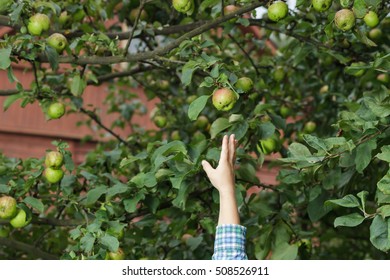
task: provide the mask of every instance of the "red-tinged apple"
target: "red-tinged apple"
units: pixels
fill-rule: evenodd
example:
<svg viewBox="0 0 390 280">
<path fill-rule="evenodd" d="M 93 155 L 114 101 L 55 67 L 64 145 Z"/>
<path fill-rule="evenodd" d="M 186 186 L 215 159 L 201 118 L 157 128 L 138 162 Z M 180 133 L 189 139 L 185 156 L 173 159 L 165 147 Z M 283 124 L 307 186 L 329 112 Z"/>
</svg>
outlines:
<svg viewBox="0 0 390 280">
<path fill-rule="evenodd" d="M 355 18 L 354 14 L 351 10 L 347 9 L 343 9 L 336 12 L 335 17 L 335 24 L 337 28 L 343 31 L 348 31 L 348 30 L 352 29 L 355 24 Z"/>
<path fill-rule="evenodd" d="M 234 106 L 237 100 L 237 96 L 236 95 L 231 89 L 227 88 L 221 88 L 216 90 L 215 90 L 213 94 L 212 101 L 213 104 L 216 109 L 222 111 L 227 111 L 231 110 Z"/>
<path fill-rule="evenodd" d="M 124 249 L 119 248 L 118 251 L 114 252 L 108 252 L 106 255 L 106 260 L 124 260 L 125 258 L 125 254 L 123 250 Z"/>
</svg>

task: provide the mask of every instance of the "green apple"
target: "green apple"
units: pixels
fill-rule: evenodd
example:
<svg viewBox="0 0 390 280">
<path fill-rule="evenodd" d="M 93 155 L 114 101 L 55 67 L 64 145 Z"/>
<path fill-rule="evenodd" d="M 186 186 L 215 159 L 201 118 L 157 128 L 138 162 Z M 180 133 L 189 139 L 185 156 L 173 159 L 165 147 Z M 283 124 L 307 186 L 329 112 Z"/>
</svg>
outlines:
<svg viewBox="0 0 390 280">
<path fill-rule="evenodd" d="M 375 28 L 371 29 L 368 33 L 368 37 L 372 40 L 376 42 L 378 42 L 382 39 L 383 35 L 382 30 L 378 28 Z"/>
<path fill-rule="evenodd" d="M 174 140 L 181 140 L 181 138 L 179 130 L 176 130 L 172 131 L 171 135 L 171 139 Z"/>
<path fill-rule="evenodd" d="M 2 14 L 8 11 L 8 10 L 10 6 L 13 2 L 13 0 L 0 0 L 0 14 Z"/>
<path fill-rule="evenodd" d="M 9 235 L 10 229 L 7 227 L 0 225 L 0 238 L 7 238 Z"/>
<path fill-rule="evenodd" d="M 153 120 L 154 122 L 157 127 L 162 128 L 166 126 L 167 124 L 167 118 L 164 116 L 163 116 L 158 115 L 153 118 Z"/>
<path fill-rule="evenodd" d="M 365 23 L 368 27 L 374 28 L 375 27 L 379 24 L 379 18 L 376 12 L 372 11 L 369 11 L 364 17 L 363 19 Z"/>
<path fill-rule="evenodd" d="M 355 17 L 353 11 L 352 11 L 348 9 L 343 9 L 336 12 L 334 20 L 335 20 L 335 24 L 337 28 L 343 31 L 347 31 L 351 29 L 355 24 Z"/>
<path fill-rule="evenodd" d="M 198 98 L 196 95 L 191 95 L 186 98 L 186 103 L 189 104 L 190 104 Z"/>
<path fill-rule="evenodd" d="M 340 0 L 340 5 L 344 8 L 348 8 L 352 6 L 354 2 L 354 0 Z"/>
<path fill-rule="evenodd" d="M 363 69 L 359 69 L 359 70 L 354 71 L 352 75 L 358 77 L 362 76 L 365 72 L 365 70 Z M 354 62 L 349 66 L 354 67 L 365 66 L 365 63 L 363 62 Z"/>
<path fill-rule="evenodd" d="M 17 203 L 15 199 L 13 197 L 9 196 L 4 196 L 0 197 L 0 219 L 10 219 L 14 217 L 17 213 L 17 209 L 16 207 Z"/>
<path fill-rule="evenodd" d="M 172 2 L 173 6 L 178 12 L 185 13 L 191 13 L 192 10 L 193 12 L 194 6 L 194 1 L 192 0 L 173 0 Z"/>
<path fill-rule="evenodd" d="M 109 260 L 123 260 L 125 259 L 125 255 L 123 250 L 120 248 L 119 247 L 117 252 L 109 252 L 106 254 L 106 258 L 104 259 Z"/>
<path fill-rule="evenodd" d="M 277 82 L 279 82 L 283 80 L 285 76 L 285 72 L 283 68 L 284 67 L 279 66 L 274 70 L 273 75 L 273 79 Z"/>
<path fill-rule="evenodd" d="M 266 155 L 268 155 L 276 151 L 277 147 L 277 143 L 273 136 L 269 138 L 260 140 L 258 147 L 257 146 L 258 151 L 263 153 Z"/>
<path fill-rule="evenodd" d="M 327 93 L 329 90 L 329 86 L 327 85 L 323 85 L 320 89 L 319 93 L 320 92 L 322 94 Z"/>
<path fill-rule="evenodd" d="M 64 174 L 63 170 L 59 169 L 54 169 L 50 167 L 47 167 L 45 170 L 44 175 L 48 182 L 53 184 L 56 183 L 60 182 L 64 175 Z"/>
<path fill-rule="evenodd" d="M 169 89 L 170 85 L 169 81 L 165 80 L 161 80 L 157 81 L 158 88 L 159 87 L 161 90 L 165 90 Z"/>
<path fill-rule="evenodd" d="M 380 73 L 382 74 L 378 74 L 377 79 L 379 81 L 384 84 L 388 84 L 390 81 L 390 75 L 385 73 Z"/>
<path fill-rule="evenodd" d="M 303 128 L 303 132 L 308 134 L 314 132 L 316 128 L 316 123 L 312 121 L 307 121 L 309 122 L 306 122 Z"/>
<path fill-rule="evenodd" d="M 286 17 L 288 13 L 288 7 L 286 3 L 281 1 L 275 1 L 277 2 L 273 2 L 268 8 L 268 10 L 267 14 L 269 19 L 275 22 L 276 22 Z"/>
<path fill-rule="evenodd" d="M 134 8 L 136 9 L 132 9 L 129 16 L 131 22 L 134 23 L 139 12 L 139 8 Z M 146 11 L 144 10 L 142 10 L 140 16 L 139 20 L 144 21 L 146 21 L 148 19 L 148 15 Z"/>
<path fill-rule="evenodd" d="M 29 19 L 27 27 L 28 32 L 32 35 L 39 36 L 43 31 L 47 31 L 49 29 L 50 25 L 50 20 L 48 16 L 44 14 L 38 13 L 29 18 Z"/>
<path fill-rule="evenodd" d="M 250 91 L 253 87 L 253 80 L 248 77 L 241 77 L 236 81 L 235 86 L 239 89 L 240 89 L 245 93 Z"/>
<path fill-rule="evenodd" d="M 47 153 L 45 159 L 45 163 L 46 167 L 50 167 L 54 169 L 57 169 L 61 167 L 63 163 L 63 154 L 57 151 L 51 151 Z"/>
<path fill-rule="evenodd" d="M 291 109 L 285 105 L 282 105 L 280 108 L 280 115 L 284 118 L 286 118 L 291 115 Z"/>
<path fill-rule="evenodd" d="M 209 121 L 207 117 L 203 115 L 202 115 L 200 116 L 199 116 L 195 122 L 195 126 L 198 128 L 203 130 L 207 128 L 209 124 Z"/>
<path fill-rule="evenodd" d="M 27 220 L 27 214 L 23 209 L 19 209 L 19 210 L 16 216 L 10 220 L 10 224 L 15 228 L 20 228 L 24 227 L 30 223 L 31 219 L 29 220 Z"/>
<path fill-rule="evenodd" d="M 237 100 L 237 96 L 236 95 L 231 89 L 227 88 L 222 88 L 215 90 L 212 97 L 212 102 L 215 108 L 220 111 L 227 111 L 231 110 L 234 106 Z"/>
<path fill-rule="evenodd" d="M 65 113 L 65 106 L 64 104 L 59 102 L 54 102 L 56 103 L 52 103 L 48 108 L 48 110 L 47 112 L 48 116 L 52 119 L 58 119 L 62 117 Z"/>
<path fill-rule="evenodd" d="M 59 33 L 54 33 L 48 37 L 47 40 L 48 45 L 52 47 L 59 53 L 61 53 L 65 48 L 67 44 L 67 40 L 65 36 Z"/>
<path fill-rule="evenodd" d="M 319 12 L 323 12 L 328 10 L 331 7 L 332 3 L 333 0 L 312 0 L 312 4 L 314 9 Z"/>
</svg>

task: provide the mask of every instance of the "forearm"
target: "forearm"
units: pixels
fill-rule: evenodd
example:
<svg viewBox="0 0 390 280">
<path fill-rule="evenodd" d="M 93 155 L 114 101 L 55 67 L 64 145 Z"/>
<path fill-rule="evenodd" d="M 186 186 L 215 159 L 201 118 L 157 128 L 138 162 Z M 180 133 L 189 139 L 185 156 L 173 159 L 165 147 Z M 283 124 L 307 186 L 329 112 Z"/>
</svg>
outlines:
<svg viewBox="0 0 390 280">
<path fill-rule="evenodd" d="M 220 195 L 220 207 L 218 225 L 227 224 L 240 224 L 240 220 L 238 210 L 237 204 L 235 196 L 234 190 L 232 187 L 232 190 L 227 192 L 221 192 Z"/>
</svg>

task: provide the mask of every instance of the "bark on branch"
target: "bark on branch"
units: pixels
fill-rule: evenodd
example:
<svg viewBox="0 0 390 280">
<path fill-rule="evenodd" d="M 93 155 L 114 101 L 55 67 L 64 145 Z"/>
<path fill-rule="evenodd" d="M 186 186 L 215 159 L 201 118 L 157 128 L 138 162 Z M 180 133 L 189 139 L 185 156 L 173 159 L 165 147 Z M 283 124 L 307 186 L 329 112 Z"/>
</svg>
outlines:
<svg viewBox="0 0 390 280">
<path fill-rule="evenodd" d="M 10 247 L 16 250 L 25 252 L 31 255 L 40 259 L 53 260 L 58 260 L 59 258 L 55 255 L 53 255 L 31 245 L 22 242 L 7 238 L 4 238 L 0 237 L 0 245 L 8 247 Z"/>
</svg>

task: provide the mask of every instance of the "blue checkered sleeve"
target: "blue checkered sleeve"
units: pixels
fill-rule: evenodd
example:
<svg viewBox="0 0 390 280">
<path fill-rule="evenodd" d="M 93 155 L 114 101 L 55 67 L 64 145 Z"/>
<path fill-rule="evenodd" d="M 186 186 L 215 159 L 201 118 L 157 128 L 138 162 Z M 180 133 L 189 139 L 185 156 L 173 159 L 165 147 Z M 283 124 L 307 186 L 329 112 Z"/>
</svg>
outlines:
<svg viewBox="0 0 390 280">
<path fill-rule="evenodd" d="M 212 257 L 213 260 L 248 260 L 245 250 L 246 232 L 246 227 L 236 224 L 226 224 L 217 226 L 216 233 L 214 248 L 214 253 Z"/>
</svg>

